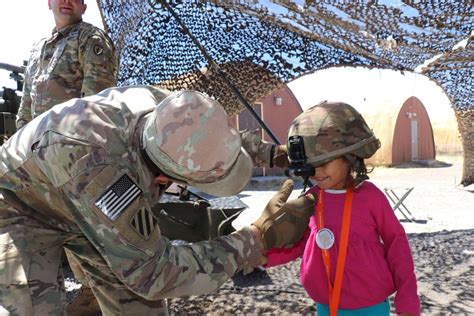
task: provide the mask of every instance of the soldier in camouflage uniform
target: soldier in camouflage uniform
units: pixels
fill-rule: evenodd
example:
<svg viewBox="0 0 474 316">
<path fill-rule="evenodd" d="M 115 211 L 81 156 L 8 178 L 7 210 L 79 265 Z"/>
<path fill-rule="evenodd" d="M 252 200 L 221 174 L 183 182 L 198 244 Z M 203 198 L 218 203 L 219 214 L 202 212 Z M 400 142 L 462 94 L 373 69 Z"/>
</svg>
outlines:
<svg viewBox="0 0 474 316">
<path fill-rule="evenodd" d="M 25 74 L 25 80 L 22 98 L 17 117 L 17 129 L 21 128 L 35 117 L 49 109 L 54 105 L 64 102 L 72 98 L 77 98 L 94 94 L 115 85 L 116 59 L 112 42 L 105 32 L 90 24 L 82 21 L 82 15 L 87 7 L 83 0 L 48 0 L 48 4 L 54 15 L 56 25 L 50 38 L 43 39 L 36 44 L 32 50 Z"/>
<path fill-rule="evenodd" d="M 240 270 L 248 271 L 265 261 L 264 252 L 269 248 L 291 244 L 301 238 L 314 207 L 314 197 L 303 197 L 286 203 L 293 186 L 287 182 L 268 204 L 258 221 L 250 227 L 213 240 L 191 244 L 173 245 L 162 235 L 151 209 L 172 181 L 194 186 L 205 192 L 216 195 L 231 195 L 241 191 L 251 177 L 252 163 L 241 142 L 237 132 L 228 126 L 224 109 L 215 101 L 196 92 L 185 91 L 172 94 L 166 90 L 145 86 L 107 89 L 96 95 L 59 104 L 35 119 L 10 138 L 0 149 L 0 312 L 16 315 L 60 315 L 64 313 L 64 283 L 60 261 L 63 249 L 79 264 L 98 301 L 104 315 L 153 315 L 167 312 L 165 298 L 200 294 L 212 291 Z"/>
<path fill-rule="evenodd" d="M 286 144 L 280 145 L 274 144 L 270 142 L 263 140 L 259 134 L 249 130 L 245 130 L 241 132 L 242 146 L 247 150 L 250 155 L 255 166 L 260 167 L 277 167 L 284 168 L 288 167 L 288 163 L 287 148 Z"/>
</svg>

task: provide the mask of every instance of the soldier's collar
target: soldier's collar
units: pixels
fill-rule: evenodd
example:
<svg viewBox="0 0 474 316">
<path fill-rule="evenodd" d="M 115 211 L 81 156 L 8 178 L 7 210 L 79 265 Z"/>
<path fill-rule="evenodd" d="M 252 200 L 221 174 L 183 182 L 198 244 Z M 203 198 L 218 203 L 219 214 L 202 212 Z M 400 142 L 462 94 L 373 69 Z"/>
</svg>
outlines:
<svg viewBox="0 0 474 316">
<path fill-rule="evenodd" d="M 82 22 L 82 20 L 81 20 L 76 23 L 68 25 L 64 27 L 59 30 L 58 31 L 55 27 L 53 30 L 52 33 L 53 37 L 56 33 L 59 35 L 65 36 L 72 30 L 78 27 Z"/>
</svg>

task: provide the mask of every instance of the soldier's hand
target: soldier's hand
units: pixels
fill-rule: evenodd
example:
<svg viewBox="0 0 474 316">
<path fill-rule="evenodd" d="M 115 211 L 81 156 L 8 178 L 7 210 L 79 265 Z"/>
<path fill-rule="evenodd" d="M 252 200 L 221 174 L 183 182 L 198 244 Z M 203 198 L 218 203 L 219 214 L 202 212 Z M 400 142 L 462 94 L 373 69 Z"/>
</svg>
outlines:
<svg viewBox="0 0 474 316">
<path fill-rule="evenodd" d="M 245 131 L 240 131 L 242 146 L 250 155 L 255 166 L 262 167 L 276 167 L 287 168 L 289 164 L 287 153 L 287 145 L 276 145 L 270 142 L 264 141 L 261 137 L 261 133 L 257 130 L 243 130 Z"/>
<path fill-rule="evenodd" d="M 307 228 L 310 216 L 313 214 L 316 201 L 316 197 L 310 194 L 298 198 L 287 202 L 287 200 L 293 189 L 294 184 L 292 180 L 286 180 L 278 192 L 272 198 L 268 203 L 258 220 L 253 225 L 257 227 L 261 233 L 265 250 L 276 247 L 288 246 L 300 240 Z"/>
<path fill-rule="evenodd" d="M 271 164 L 274 166 L 282 168 L 287 168 L 289 164 L 287 149 L 287 145 L 275 145 L 274 151 Z"/>
</svg>

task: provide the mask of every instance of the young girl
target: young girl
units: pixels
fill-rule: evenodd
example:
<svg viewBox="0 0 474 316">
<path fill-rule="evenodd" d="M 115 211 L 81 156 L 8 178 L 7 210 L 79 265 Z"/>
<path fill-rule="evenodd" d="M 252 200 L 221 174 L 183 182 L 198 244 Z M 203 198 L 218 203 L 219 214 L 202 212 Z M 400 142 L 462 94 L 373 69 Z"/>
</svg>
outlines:
<svg viewBox="0 0 474 316">
<path fill-rule="evenodd" d="M 318 201 L 307 231 L 302 240 L 291 248 L 272 249 L 268 253 L 267 267 L 283 264 L 302 256 L 300 276 L 303 285 L 311 298 L 317 302 L 317 315 L 354 315 L 390 315 L 390 309 L 388 297 L 396 292 L 395 301 L 396 313 L 402 315 L 420 315 L 420 307 L 412 256 L 405 232 L 395 215 L 383 192 L 367 179 L 367 169 L 363 160 L 373 155 L 380 145 L 360 114 L 348 104 L 324 102 L 309 109 L 295 119 L 290 128 L 288 142 L 289 159 L 295 174 L 311 178 L 315 186 L 307 192 L 318 196 Z"/>
</svg>

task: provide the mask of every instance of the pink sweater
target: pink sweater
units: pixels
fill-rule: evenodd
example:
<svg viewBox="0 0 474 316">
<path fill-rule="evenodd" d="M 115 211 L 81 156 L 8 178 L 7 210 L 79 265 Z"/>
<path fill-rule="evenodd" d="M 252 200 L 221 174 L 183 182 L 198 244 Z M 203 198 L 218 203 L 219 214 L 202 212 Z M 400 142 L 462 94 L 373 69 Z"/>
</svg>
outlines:
<svg viewBox="0 0 474 316">
<path fill-rule="evenodd" d="M 420 303 L 418 295 L 412 255 L 405 232 L 395 215 L 383 192 L 370 182 L 365 181 L 354 191 L 349 239 L 339 307 L 345 309 L 354 309 L 366 307 L 380 303 L 396 291 L 395 304 L 397 313 L 410 313 L 414 315 L 420 315 Z M 291 248 L 271 249 L 268 254 L 267 267 L 283 264 L 302 256 L 300 275 L 301 281 L 308 294 L 314 301 L 324 304 L 329 304 L 327 278 L 320 248 L 316 245 L 315 236 L 317 231 L 316 218 L 313 214 L 310 220 L 309 227 L 303 239 Z M 336 238 L 335 244 L 329 249 L 331 261 L 331 281 L 334 282 L 340 235 L 345 194 L 345 190 L 330 190 L 324 192 L 324 217 L 325 227 L 330 229 L 334 234 Z M 314 187 L 309 191 L 318 193 L 320 188 Z"/>
</svg>

